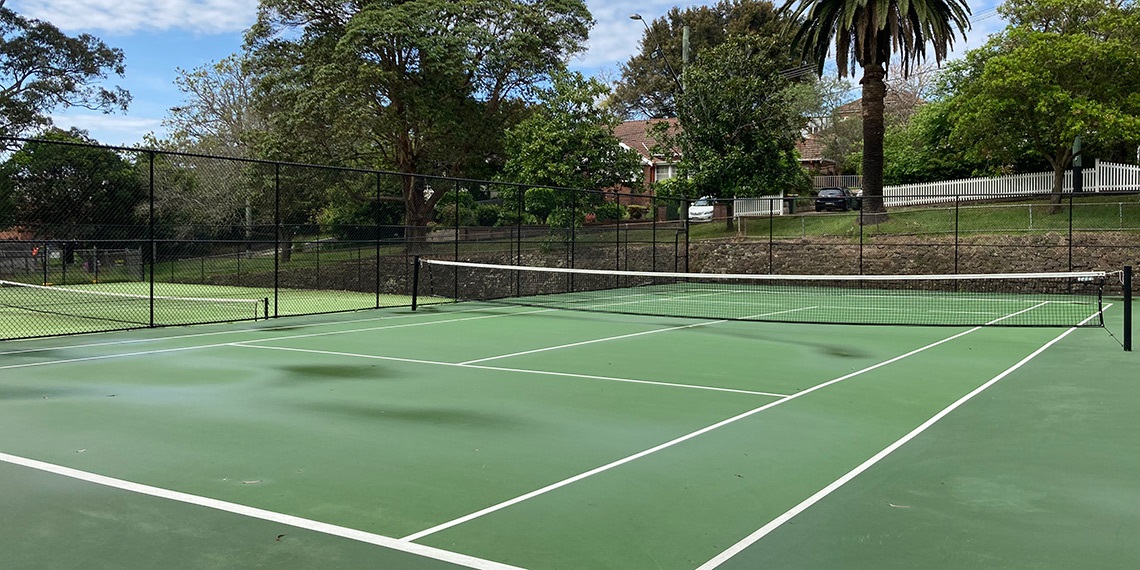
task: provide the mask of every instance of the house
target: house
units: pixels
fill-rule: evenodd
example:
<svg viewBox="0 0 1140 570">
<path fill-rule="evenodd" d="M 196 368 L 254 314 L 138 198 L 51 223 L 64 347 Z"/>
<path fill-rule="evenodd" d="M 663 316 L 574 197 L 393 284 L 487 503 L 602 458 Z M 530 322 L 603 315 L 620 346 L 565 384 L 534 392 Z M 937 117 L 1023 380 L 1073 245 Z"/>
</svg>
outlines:
<svg viewBox="0 0 1140 570">
<path fill-rule="evenodd" d="M 658 142 L 649 132 L 654 123 L 665 122 L 669 124 L 669 131 L 676 133 L 679 128 L 679 121 L 675 118 L 639 120 L 623 122 L 614 129 L 614 135 L 620 140 L 623 147 L 636 151 L 640 156 L 643 169 L 643 178 L 646 189 L 656 182 L 664 181 L 677 175 L 677 164 L 681 158 L 678 151 L 663 153 L 657 148 Z"/>
</svg>

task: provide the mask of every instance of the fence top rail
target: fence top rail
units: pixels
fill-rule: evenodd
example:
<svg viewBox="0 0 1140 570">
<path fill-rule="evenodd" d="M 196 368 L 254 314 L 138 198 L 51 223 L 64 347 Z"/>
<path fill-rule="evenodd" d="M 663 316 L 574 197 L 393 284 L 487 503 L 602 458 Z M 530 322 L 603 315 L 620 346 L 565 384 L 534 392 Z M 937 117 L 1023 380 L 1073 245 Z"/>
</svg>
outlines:
<svg viewBox="0 0 1140 570">
<path fill-rule="evenodd" d="M 213 155 L 139 147 L 129 147 L 21 137 L 0 136 L 0 140 L 22 143 L 38 143 L 91 148 L 114 151 L 191 158 L 209 159 L 252 164 L 309 168 L 345 172 L 419 178 L 449 182 L 477 183 L 520 188 L 545 188 L 578 192 L 611 195 L 619 195 L 617 192 L 551 185 L 538 185 L 437 175 L 410 173 L 373 169 L 261 159 Z M 651 197 L 662 200 L 669 200 L 650 194 L 625 193 L 620 195 L 630 195 L 636 197 Z"/>
</svg>

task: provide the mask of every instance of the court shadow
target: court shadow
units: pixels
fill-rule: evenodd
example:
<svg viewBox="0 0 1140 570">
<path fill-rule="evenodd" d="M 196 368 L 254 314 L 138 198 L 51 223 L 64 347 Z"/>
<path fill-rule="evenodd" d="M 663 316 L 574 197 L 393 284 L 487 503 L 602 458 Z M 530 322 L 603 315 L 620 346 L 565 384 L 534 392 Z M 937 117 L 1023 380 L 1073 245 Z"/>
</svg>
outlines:
<svg viewBox="0 0 1140 570">
<path fill-rule="evenodd" d="M 341 417 L 348 416 L 369 421 L 402 423 L 407 424 L 476 427 L 494 429 L 519 429 L 519 422 L 500 415 L 471 410 L 435 407 L 404 407 L 387 404 L 372 405 L 360 403 L 338 402 L 324 402 L 322 403 L 310 403 L 303 406 L 306 410 L 329 414 Z"/>
<path fill-rule="evenodd" d="M 278 368 L 282 373 L 281 382 L 286 383 L 307 383 L 325 380 L 364 379 L 371 380 L 377 380 L 392 377 L 386 369 L 376 364 L 361 365 L 331 364 L 323 364 L 321 365 L 293 365 L 279 366 Z"/>
</svg>

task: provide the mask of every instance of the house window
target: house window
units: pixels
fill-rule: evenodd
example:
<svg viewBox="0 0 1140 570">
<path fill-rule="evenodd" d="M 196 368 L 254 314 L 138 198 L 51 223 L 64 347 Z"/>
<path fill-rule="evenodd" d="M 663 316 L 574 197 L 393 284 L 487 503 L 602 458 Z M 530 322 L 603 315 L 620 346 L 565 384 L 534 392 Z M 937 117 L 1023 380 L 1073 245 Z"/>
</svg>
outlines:
<svg viewBox="0 0 1140 570">
<path fill-rule="evenodd" d="M 654 180 L 660 182 L 675 177 L 677 173 L 677 169 L 675 165 L 655 165 Z"/>
</svg>

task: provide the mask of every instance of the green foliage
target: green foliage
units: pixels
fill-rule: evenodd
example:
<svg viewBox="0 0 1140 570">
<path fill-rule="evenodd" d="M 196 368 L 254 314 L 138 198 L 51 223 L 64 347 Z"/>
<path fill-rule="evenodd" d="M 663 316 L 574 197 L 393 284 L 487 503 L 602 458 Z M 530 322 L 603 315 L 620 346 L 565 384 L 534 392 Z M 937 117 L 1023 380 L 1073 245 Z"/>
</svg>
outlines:
<svg viewBox="0 0 1140 570">
<path fill-rule="evenodd" d="M 575 212 L 568 208 L 556 208 L 549 216 L 546 223 L 553 228 L 561 228 L 580 227 L 584 218 L 583 214 L 579 212 L 575 216 Z"/>
<path fill-rule="evenodd" d="M 896 51 L 902 77 L 908 76 L 911 65 L 925 61 L 929 43 L 936 63 L 945 60 L 955 40 L 956 30 L 964 33 L 969 27 L 969 8 L 965 0 L 915 0 L 901 3 L 894 0 L 787 0 L 790 25 L 797 28 L 793 44 L 805 60 L 815 64 L 820 75 L 833 52 L 839 76 L 853 75 L 857 66 L 862 68 L 863 142 L 862 168 L 865 211 L 874 213 L 885 212 L 882 196 L 884 161 L 884 104 L 887 67 Z M 882 216 L 870 216 L 869 220 L 873 223 L 884 221 Z"/>
<path fill-rule="evenodd" d="M 125 111 L 130 101 L 130 93 L 120 88 L 108 89 L 97 85 L 109 72 L 121 76 L 125 73 L 122 51 L 108 46 L 90 34 L 69 37 L 50 23 L 21 17 L 0 2 L 0 119 L 0 136 L 14 136 L 50 125 L 49 113 L 55 108 L 76 106 L 107 112 L 118 109 Z"/>
<path fill-rule="evenodd" d="M 721 0 L 713 6 L 693 6 L 682 9 L 675 6 L 664 16 L 645 23 L 649 30 L 641 29 L 640 52 L 621 65 L 621 76 L 608 102 L 623 116 L 643 115 L 653 118 L 676 117 L 678 113 L 678 99 L 681 90 L 666 67 L 665 63 L 679 75 L 684 75 L 682 51 L 682 29 L 687 25 L 690 29 L 690 49 L 693 60 L 705 57 L 704 52 L 725 42 L 729 37 L 747 35 L 769 39 L 773 45 L 785 45 L 783 24 L 773 3 L 763 0 Z M 781 69 L 793 67 L 795 63 L 787 50 L 773 50 L 774 65 Z"/>
<path fill-rule="evenodd" d="M 450 175 L 483 174 L 503 156 L 501 133 L 523 115 L 522 101 L 553 72 L 564 68 L 566 59 L 582 50 L 592 20 L 583 0 L 535 3 L 500 0 L 453 2 L 447 0 L 387 1 L 347 3 L 336 0 L 261 0 L 258 21 L 246 35 L 260 95 L 259 111 L 270 120 L 270 132 L 262 146 L 276 153 L 304 153 L 294 159 L 395 169 L 400 172 Z M 402 190 L 409 224 L 422 226 L 431 215 L 438 194 L 426 199 L 410 178 Z"/>
<path fill-rule="evenodd" d="M 624 219 L 627 214 L 626 208 L 615 202 L 606 201 L 596 206 L 594 212 L 598 221 L 616 221 Z"/>
<path fill-rule="evenodd" d="M 458 211 L 458 220 L 457 217 L 457 205 L 454 203 L 436 207 L 436 216 L 434 220 L 434 225 L 438 227 L 452 227 L 456 225 L 463 226 L 474 226 L 479 225 L 477 219 L 475 209 L 460 205 Z"/>
<path fill-rule="evenodd" d="M 681 182 L 671 183 L 684 188 L 690 197 L 709 195 L 718 197 L 751 196 L 774 193 L 799 184 L 803 176 L 794 148 L 805 119 L 789 105 L 795 93 L 780 75 L 778 62 L 769 55 L 775 48 L 761 38 L 733 37 L 720 45 L 702 52 L 702 57 L 686 71 L 686 90 L 679 99 L 679 119 L 684 128 L 675 141 L 659 129 L 659 140 L 674 142 L 681 150 Z"/>
<path fill-rule="evenodd" d="M 145 234 L 145 226 L 141 226 L 135 210 L 144 205 L 147 190 L 134 165 L 111 150 L 97 147 L 54 144 L 50 142 L 28 141 L 0 166 L 0 201 L 0 207 L 0 225 L 17 225 L 32 231 L 39 237 L 84 240 L 142 238 Z M 93 143 L 81 132 L 52 130 L 39 136 L 43 140 L 73 143 Z"/>
<path fill-rule="evenodd" d="M 475 214 L 477 225 L 487 227 L 496 225 L 500 219 L 500 209 L 497 205 L 485 204 L 481 204 L 476 207 Z"/>
<path fill-rule="evenodd" d="M 496 225 L 499 226 L 534 225 L 539 224 L 538 220 L 533 214 L 524 211 L 520 215 L 516 208 L 500 208 L 499 217 Z"/>
<path fill-rule="evenodd" d="M 884 151 L 884 183 L 892 185 L 958 179 L 990 174 L 986 164 L 970 157 L 968 148 L 957 145 L 951 139 L 952 124 L 949 115 L 949 105 L 945 102 L 932 102 L 920 107 L 908 123 L 890 127 L 886 133 Z"/>
<path fill-rule="evenodd" d="M 525 191 L 524 200 L 525 211 L 535 216 L 540 223 L 546 223 L 547 217 L 559 206 L 558 196 L 558 192 L 553 189 L 547 188 L 532 188 Z"/>
<path fill-rule="evenodd" d="M 635 151 L 622 147 L 613 130 L 622 120 L 609 110 L 597 106 L 596 101 L 609 90 L 597 79 L 588 79 L 576 73 L 554 73 L 552 87 L 538 91 L 539 102 L 532 115 L 507 132 L 506 143 L 507 160 L 501 177 L 507 181 L 526 184 L 555 186 L 596 190 L 624 183 L 640 185 L 640 157 Z"/>
<path fill-rule="evenodd" d="M 964 60 L 953 65 L 948 72 L 947 88 L 955 94 L 949 108 L 954 123 L 952 135 L 961 145 L 972 147 L 972 158 L 1006 165 L 1015 164 L 1029 154 L 1046 159 L 1057 173 L 1071 165 L 1073 138 L 1082 135 L 1088 148 L 1109 146 L 1119 141 L 1140 142 L 1140 51 L 1135 40 L 1140 29 L 1140 13 L 1133 3 L 1122 6 L 1108 0 L 1083 0 L 1076 2 L 1010 0 L 1003 8 L 1013 23 L 1002 33 L 991 38 L 985 47 L 969 52 Z"/>
<path fill-rule="evenodd" d="M 969 27 L 969 8 L 965 0 L 913 0 L 907 3 L 899 3 L 895 0 L 788 0 L 784 9 L 790 9 L 788 23 L 797 29 L 793 41 L 805 60 L 815 63 L 821 76 L 832 49 L 840 77 L 853 74 L 857 66 L 866 70 L 870 67 L 883 69 L 891 61 L 893 52 L 899 51 L 902 75 L 908 74 L 911 64 L 926 60 L 927 43 L 931 44 L 936 64 L 945 60 L 955 40 L 955 29 L 964 33 Z"/>
</svg>

